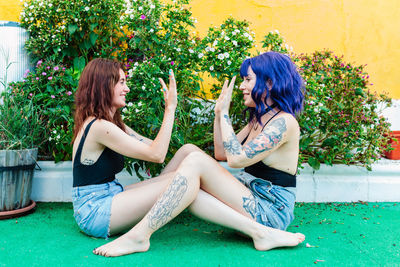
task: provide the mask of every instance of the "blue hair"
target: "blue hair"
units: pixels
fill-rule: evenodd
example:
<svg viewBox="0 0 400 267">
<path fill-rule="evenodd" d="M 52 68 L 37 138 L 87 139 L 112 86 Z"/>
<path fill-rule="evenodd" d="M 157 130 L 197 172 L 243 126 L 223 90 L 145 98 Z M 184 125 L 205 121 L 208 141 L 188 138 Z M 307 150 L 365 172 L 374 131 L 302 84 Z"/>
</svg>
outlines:
<svg viewBox="0 0 400 267">
<path fill-rule="evenodd" d="M 304 97 L 304 84 L 303 80 L 299 74 L 295 65 L 287 55 L 286 55 L 271 51 L 262 54 L 255 57 L 246 59 L 242 64 L 240 70 L 240 75 L 242 78 L 248 76 L 248 69 L 250 66 L 256 76 L 256 83 L 251 93 L 251 96 L 257 107 L 245 109 L 250 111 L 249 122 L 252 122 L 254 115 L 261 125 L 261 117 L 267 112 L 270 107 L 267 103 L 267 99 L 270 97 L 273 102 L 276 103 L 279 109 L 291 114 L 294 116 L 302 110 Z"/>
</svg>

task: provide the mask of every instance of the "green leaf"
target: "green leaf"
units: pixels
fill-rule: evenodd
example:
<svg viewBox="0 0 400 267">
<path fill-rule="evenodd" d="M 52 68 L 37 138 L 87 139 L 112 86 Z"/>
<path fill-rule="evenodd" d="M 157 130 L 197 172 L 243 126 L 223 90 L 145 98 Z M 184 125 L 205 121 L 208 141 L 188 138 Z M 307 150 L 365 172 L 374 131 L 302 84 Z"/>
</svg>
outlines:
<svg viewBox="0 0 400 267">
<path fill-rule="evenodd" d="M 98 35 L 92 32 L 92 34 L 91 32 L 89 36 L 91 44 L 94 45 L 98 37 Z"/>
<path fill-rule="evenodd" d="M 317 159 L 313 158 L 309 158 L 308 161 L 308 163 L 313 169 L 318 170 L 320 169 L 320 163 Z"/>
<path fill-rule="evenodd" d="M 93 31 L 98 25 L 98 23 L 92 23 L 94 24 L 90 24 L 90 30 Z"/>
<path fill-rule="evenodd" d="M 83 70 L 83 69 L 85 66 L 85 59 L 82 57 L 75 57 L 73 61 L 74 69 L 77 70 Z"/>
<path fill-rule="evenodd" d="M 70 34 L 71 35 L 75 33 L 78 28 L 78 25 L 74 24 L 70 24 L 69 26 L 68 24 L 68 30 Z"/>
</svg>

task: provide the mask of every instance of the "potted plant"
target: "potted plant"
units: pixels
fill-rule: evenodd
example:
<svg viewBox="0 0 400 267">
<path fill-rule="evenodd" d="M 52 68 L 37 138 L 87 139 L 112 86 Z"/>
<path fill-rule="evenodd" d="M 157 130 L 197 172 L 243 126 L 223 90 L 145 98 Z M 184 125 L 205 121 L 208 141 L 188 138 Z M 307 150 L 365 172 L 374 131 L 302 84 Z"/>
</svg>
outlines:
<svg viewBox="0 0 400 267">
<path fill-rule="evenodd" d="M 36 204 L 30 198 L 32 186 L 32 179 L 37 157 L 38 136 L 37 134 L 42 126 L 39 117 L 38 107 L 34 106 L 31 99 L 24 101 L 17 102 L 7 90 L 1 94 L 0 103 L 0 219 L 15 217 L 24 215 L 32 211 Z"/>
<path fill-rule="evenodd" d="M 400 160 L 400 131 L 391 131 L 389 135 L 390 140 L 389 143 L 392 146 L 390 147 L 394 150 L 384 151 L 386 152 L 384 154 L 386 158 L 394 160 Z"/>
</svg>

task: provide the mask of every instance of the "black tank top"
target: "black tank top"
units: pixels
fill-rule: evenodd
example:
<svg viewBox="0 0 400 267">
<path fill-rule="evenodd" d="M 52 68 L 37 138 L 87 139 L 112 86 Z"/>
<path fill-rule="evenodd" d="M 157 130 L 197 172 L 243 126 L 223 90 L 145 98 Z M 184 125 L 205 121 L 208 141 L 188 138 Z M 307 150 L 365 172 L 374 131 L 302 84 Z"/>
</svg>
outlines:
<svg viewBox="0 0 400 267">
<path fill-rule="evenodd" d="M 85 165 L 81 163 L 81 158 L 82 148 L 90 128 L 93 123 L 96 119 L 93 119 L 87 126 L 82 136 L 78 147 L 75 155 L 73 167 L 73 187 L 89 185 L 100 184 L 113 181 L 115 178 L 115 174 L 119 173 L 123 169 L 124 165 L 124 157 L 120 154 L 106 147 L 105 148 L 98 159 L 94 164 L 90 165 Z"/>
<path fill-rule="evenodd" d="M 244 171 L 256 177 L 269 181 L 273 184 L 285 187 L 296 187 L 296 176 L 280 170 L 270 167 L 261 161 L 258 162 L 244 168 Z M 262 131 L 265 127 L 280 111 L 279 111 L 270 118 L 264 125 Z M 250 132 L 242 142 L 242 146 L 246 141 L 250 133 Z"/>
</svg>

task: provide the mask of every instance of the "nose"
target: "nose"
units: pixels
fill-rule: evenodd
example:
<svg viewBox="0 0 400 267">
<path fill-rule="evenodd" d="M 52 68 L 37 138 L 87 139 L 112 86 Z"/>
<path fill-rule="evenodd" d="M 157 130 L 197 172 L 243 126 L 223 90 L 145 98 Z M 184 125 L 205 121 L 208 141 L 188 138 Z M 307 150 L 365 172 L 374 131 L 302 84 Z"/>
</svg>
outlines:
<svg viewBox="0 0 400 267">
<path fill-rule="evenodd" d="M 128 92 L 131 90 L 129 88 L 126 84 L 125 86 L 125 91 Z"/>
<path fill-rule="evenodd" d="M 239 87 L 239 90 L 243 91 L 245 88 L 243 84 L 245 82 L 242 82 Z"/>
</svg>

